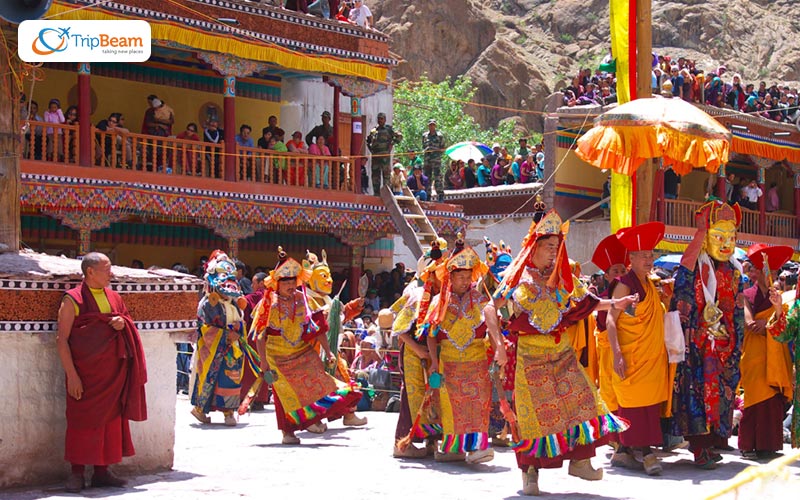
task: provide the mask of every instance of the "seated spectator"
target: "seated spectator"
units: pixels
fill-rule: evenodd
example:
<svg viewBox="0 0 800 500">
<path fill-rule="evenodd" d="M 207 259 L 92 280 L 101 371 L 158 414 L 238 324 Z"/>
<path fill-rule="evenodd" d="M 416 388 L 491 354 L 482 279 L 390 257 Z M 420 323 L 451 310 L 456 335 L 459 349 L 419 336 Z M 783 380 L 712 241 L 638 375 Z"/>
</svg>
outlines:
<svg viewBox="0 0 800 500">
<path fill-rule="evenodd" d="M 363 371 L 376 366 L 381 362 L 381 357 L 378 351 L 378 339 L 371 335 L 368 335 L 361 341 L 354 360 L 350 368 L 354 372 Z"/>
<path fill-rule="evenodd" d="M 429 188 L 429 179 L 423 174 L 422 165 L 414 165 L 412 175 L 407 180 L 407 186 L 415 197 L 422 201 L 428 201 L 427 191 Z"/>
<path fill-rule="evenodd" d="M 363 0 L 355 0 L 353 5 L 354 5 L 349 14 L 349 20 L 355 24 L 363 28 L 370 29 L 373 24 L 373 18 L 370 9 L 364 4 Z"/>
<path fill-rule="evenodd" d="M 613 93 L 611 87 L 604 83 L 601 87 L 599 102 L 604 106 L 617 102 L 617 94 Z"/>
<path fill-rule="evenodd" d="M 308 0 L 286 0 L 284 7 L 288 10 L 296 11 L 298 12 L 309 13 L 308 8 Z"/>
<path fill-rule="evenodd" d="M 403 191 L 403 187 L 407 181 L 406 176 L 401 163 L 396 162 L 393 166 L 393 170 L 390 179 L 390 186 L 394 195 L 402 195 Z"/>
<path fill-rule="evenodd" d="M 535 168 L 534 153 L 530 151 L 520 166 L 520 174 L 519 183 L 525 183 L 532 182 L 535 178 Z"/>
<path fill-rule="evenodd" d="M 733 76 L 730 92 L 729 90 L 726 97 L 726 102 L 732 109 L 739 110 L 743 110 L 745 106 L 746 96 L 745 90 L 741 83 L 741 78 L 738 73 Z"/>
<path fill-rule="evenodd" d="M 476 165 L 474 159 L 469 159 L 466 165 L 462 168 L 461 172 L 461 176 L 464 181 L 464 186 L 467 188 L 472 188 L 478 185 L 476 174 Z"/>
<path fill-rule="evenodd" d="M 492 186 L 496 186 L 505 184 L 506 180 L 507 168 L 507 161 L 505 157 L 500 157 L 497 162 L 492 169 L 491 174 L 491 182 Z"/>
<path fill-rule="evenodd" d="M 492 167 L 490 164 L 489 156 L 482 158 L 481 163 L 478 167 L 476 175 L 478 186 L 482 187 L 491 186 L 491 171 Z"/>
<path fill-rule="evenodd" d="M 514 157 L 513 161 L 510 168 L 512 174 L 515 182 L 521 182 L 521 165 L 523 162 L 523 158 L 519 155 Z"/>
<path fill-rule="evenodd" d="M 295 131 L 292 135 L 292 139 L 286 143 L 289 152 L 307 154 L 309 150 L 305 143 L 302 139 L 302 133 L 299 131 Z"/>
<path fill-rule="evenodd" d="M 343 1 L 339 3 L 338 9 L 335 15 L 335 19 L 342 22 L 350 22 L 349 17 L 350 12 L 350 8 L 347 1 Z"/>
<path fill-rule="evenodd" d="M 463 178 L 462 180 L 459 164 L 459 162 L 454 160 L 455 161 L 451 161 L 449 168 L 446 174 L 447 185 L 449 189 L 461 189 L 463 186 Z"/>
<path fill-rule="evenodd" d="M 739 202 L 744 206 L 752 210 L 758 210 L 758 199 L 764 194 L 754 178 L 742 189 L 743 198 Z"/>
<path fill-rule="evenodd" d="M 798 117 L 800 117 L 800 111 L 798 111 L 797 97 L 793 94 L 789 94 L 787 97 L 787 102 L 786 117 L 787 121 L 792 122 L 797 122 Z"/>
</svg>

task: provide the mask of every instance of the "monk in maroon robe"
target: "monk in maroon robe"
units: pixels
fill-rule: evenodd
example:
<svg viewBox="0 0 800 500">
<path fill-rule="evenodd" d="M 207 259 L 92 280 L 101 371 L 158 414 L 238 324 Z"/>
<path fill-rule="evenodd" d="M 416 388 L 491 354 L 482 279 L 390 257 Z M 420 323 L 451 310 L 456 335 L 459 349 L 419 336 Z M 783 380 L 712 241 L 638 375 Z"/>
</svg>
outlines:
<svg viewBox="0 0 800 500">
<path fill-rule="evenodd" d="M 79 492 L 84 486 L 84 470 L 86 465 L 94 465 L 94 472 L 91 482 L 92 487 L 112 486 L 123 487 L 126 482 L 108 470 L 108 465 L 120 462 L 123 456 L 133 456 L 134 452 L 128 420 L 143 421 L 147 417 L 145 396 L 146 370 L 144 354 L 138 332 L 121 297 L 109 288 L 111 277 L 111 263 L 105 255 L 91 252 L 85 256 L 81 265 L 85 281 L 66 293 L 59 310 L 57 348 L 65 372 L 67 388 L 65 458 L 72 465 L 72 472 L 66 483 L 67 492 Z"/>
</svg>

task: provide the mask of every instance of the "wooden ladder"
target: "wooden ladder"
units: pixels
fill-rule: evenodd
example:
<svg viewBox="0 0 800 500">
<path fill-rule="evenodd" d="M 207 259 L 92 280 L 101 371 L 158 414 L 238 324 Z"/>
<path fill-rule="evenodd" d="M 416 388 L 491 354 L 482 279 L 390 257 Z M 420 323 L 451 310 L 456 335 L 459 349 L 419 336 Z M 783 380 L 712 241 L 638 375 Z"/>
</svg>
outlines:
<svg viewBox="0 0 800 500">
<path fill-rule="evenodd" d="M 424 247 L 429 247 L 431 241 L 438 237 L 435 229 L 430 222 L 418 201 L 413 195 L 408 187 L 404 186 L 402 195 L 394 195 L 388 186 L 384 185 L 380 191 L 380 196 L 389 212 L 396 227 L 404 242 L 417 260 L 424 254 Z"/>
</svg>

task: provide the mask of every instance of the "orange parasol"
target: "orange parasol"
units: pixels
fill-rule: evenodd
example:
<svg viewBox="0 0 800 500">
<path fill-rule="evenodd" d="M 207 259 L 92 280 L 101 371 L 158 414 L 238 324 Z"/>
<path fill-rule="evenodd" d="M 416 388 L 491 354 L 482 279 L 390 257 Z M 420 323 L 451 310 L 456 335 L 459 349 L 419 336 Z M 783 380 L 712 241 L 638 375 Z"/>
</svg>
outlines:
<svg viewBox="0 0 800 500">
<path fill-rule="evenodd" d="M 672 165 L 674 171 L 681 176 L 687 174 L 697 167 L 703 167 L 710 172 L 717 172 L 721 164 L 728 163 L 731 135 L 727 128 L 698 108 L 680 99 L 670 99 L 657 97 L 638 99 L 619 106 L 597 117 L 594 126 L 578 140 L 576 154 L 585 161 L 601 169 L 609 169 L 619 174 L 632 175 L 646 158 L 662 158 L 665 165 Z"/>
</svg>

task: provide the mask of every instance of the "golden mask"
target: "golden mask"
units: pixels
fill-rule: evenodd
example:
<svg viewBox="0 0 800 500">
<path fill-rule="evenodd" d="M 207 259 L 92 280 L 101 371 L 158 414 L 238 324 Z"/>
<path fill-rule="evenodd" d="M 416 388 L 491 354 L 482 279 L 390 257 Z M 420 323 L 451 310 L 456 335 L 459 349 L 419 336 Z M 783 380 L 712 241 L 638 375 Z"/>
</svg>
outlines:
<svg viewBox="0 0 800 500">
<path fill-rule="evenodd" d="M 327 256 L 325 250 L 322 250 L 322 261 L 316 255 L 307 250 L 306 258 L 303 262 L 303 268 L 307 270 L 311 269 L 311 276 L 309 280 L 309 286 L 312 290 L 321 294 L 328 295 L 332 293 L 333 281 L 330 269 L 327 263 Z"/>
<path fill-rule="evenodd" d="M 737 233 L 735 223 L 729 220 L 722 220 L 712 224 L 707 233 L 704 246 L 706 251 L 712 259 L 720 262 L 729 260 L 735 251 Z"/>
</svg>

